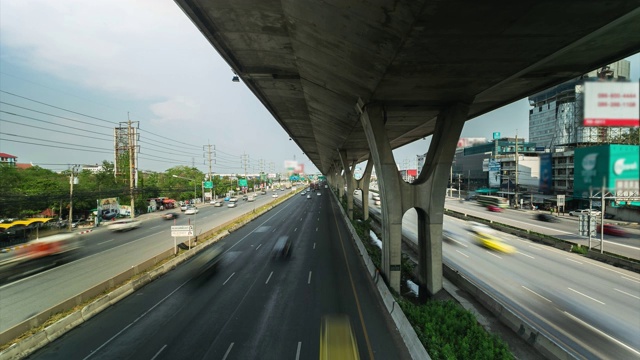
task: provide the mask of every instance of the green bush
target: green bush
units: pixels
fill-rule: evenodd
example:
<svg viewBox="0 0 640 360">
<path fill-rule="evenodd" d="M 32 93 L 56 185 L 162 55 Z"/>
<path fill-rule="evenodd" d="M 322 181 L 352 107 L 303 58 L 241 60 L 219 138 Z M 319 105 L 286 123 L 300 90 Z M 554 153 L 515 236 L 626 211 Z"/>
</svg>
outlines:
<svg viewBox="0 0 640 360">
<path fill-rule="evenodd" d="M 572 245 L 571 250 L 571 252 L 577 253 L 583 255 L 587 254 L 588 250 L 589 249 L 578 244 L 575 245 Z"/>
<path fill-rule="evenodd" d="M 499 337 L 488 333 L 479 325 L 473 315 L 452 301 L 430 301 L 422 305 L 417 305 L 400 298 L 399 303 L 405 314 L 414 327 L 418 336 L 429 354 L 434 359 L 514 359 L 507 346 Z"/>
</svg>

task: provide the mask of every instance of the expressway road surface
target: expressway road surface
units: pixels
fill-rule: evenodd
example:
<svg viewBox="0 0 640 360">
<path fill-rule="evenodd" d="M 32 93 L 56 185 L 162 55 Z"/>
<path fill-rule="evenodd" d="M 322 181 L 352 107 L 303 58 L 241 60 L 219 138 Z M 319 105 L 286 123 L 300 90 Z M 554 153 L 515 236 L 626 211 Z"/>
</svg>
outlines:
<svg viewBox="0 0 640 360">
<path fill-rule="evenodd" d="M 225 238 L 225 252 L 216 273 L 194 277 L 196 257 L 108 309 L 30 357 L 34 359 L 303 359 L 318 358 L 321 316 L 337 313 L 348 315 L 355 333 L 360 354 L 363 359 L 408 359 L 409 355 L 365 270 L 335 203 L 326 195 L 315 195 L 311 198 L 296 196 Z M 293 240 L 292 255 L 289 259 L 274 258 L 272 250 L 275 242 L 285 235 Z"/>
<path fill-rule="evenodd" d="M 513 255 L 490 251 L 476 244 L 468 231 L 469 226 L 467 222 L 451 217 L 444 217 L 444 227 L 450 234 L 450 241 L 443 241 L 443 262 L 463 274 L 510 309 L 528 321 L 578 358 L 593 359 L 640 359 L 640 276 L 636 273 L 621 269 L 580 256 L 500 232 L 499 237 L 517 249 Z M 403 218 L 403 234 L 412 241 L 416 242 L 417 217 L 415 211 L 408 211 Z M 520 212 L 514 212 L 516 216 L 509 216 L 509 221 L 527 222 Z M 379 207 L 371 206 L 369 211 L 380 216 Z M 506 216 L 499 220 L 504 223 L 508 222 Z M 483 209 L 478 215 L 486 215 Z"/>
<path fill-rule="evenodd" d="M 142 223 L 140 227 L 126 232 L 117 232 L 109 231 L 108 226 L 102 226 L 83 236 L 85 245 L 78 260 L 36 274 L 7 284 L 0 287 L 0 333 L 40 312 L 121 273 L 126 270 L 173 247 L 175 239 L 170 236 L 170 228 L 174 221 L 162 219 L 161 215 L 169 211 L 141 215 Z M 197 234 L 236 218 L 274 200 L 269 191 L 268 195 L 258 196 L 255 202 L 239 201 L 236 208 L 217 207 L 207 204 L 198 206 L 200 212 L 195 215 L 180 215 L 175 224 L 179 225 L 194 224 L 194 232 Z M 178 238 L 179 242 L 188 238 Z M 179 213 L 179 209 L 170 211 Z M 283 195 L 284 191 L 277 194 Z"/>
<path fill-rule="evenodd" d="M 488 211 L 483 207 L 474 201 L 465 201 L 461 203 L 457 200 L 451 199 L 447 199 L 445 206 L 448 209 L 474 216 L 499 222 L 519 228 L 549 235 L 585 246 L 588 246 L 588 238 L 578 235 L 578 217 L 572 217 L 567 214 L 558 216 L 559 222 L 555 223 L 543 222 L 535 219 L 536 211 L 528 211 L 507 209 L 500 213 L 493 213 Z M 617 237 L 604 234 L 604 250 L 638 260 L 640 260 L 640 232 L 638 229 L 628 228 L 624 229 L 629 233 L 629 237 Z M 600 243 L 599 232 L 596 237 L 592 239 L 592 247 L 599 249 Z"/>
</svg>

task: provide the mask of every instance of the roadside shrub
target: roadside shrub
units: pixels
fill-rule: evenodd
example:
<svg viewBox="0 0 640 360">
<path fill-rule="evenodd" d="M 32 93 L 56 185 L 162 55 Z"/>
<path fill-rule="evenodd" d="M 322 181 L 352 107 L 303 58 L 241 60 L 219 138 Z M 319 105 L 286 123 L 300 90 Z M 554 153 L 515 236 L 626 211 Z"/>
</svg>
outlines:
<svg viewBox="0 0 640 360">
<path fill-rule="evenodd" d="M 571 249 L 571 253 L 572 252 L 583 255 L 587 254 L 589 248 L 583 247 L 579 244 L 575 244 L 577 245 L 572 245 Z"/>
<path fill-rule="evenodd" d="M 422 305 L 417 305 L 405 300 L 401 299 L 398 302 L 406 316 L 413 325 L 416 332 L 432 359 L 514 359 L 507 346 L 498 336 L 487 333 L 477 322 L 472 314 L 451 301 L 430 301 Z"/>
</svg>

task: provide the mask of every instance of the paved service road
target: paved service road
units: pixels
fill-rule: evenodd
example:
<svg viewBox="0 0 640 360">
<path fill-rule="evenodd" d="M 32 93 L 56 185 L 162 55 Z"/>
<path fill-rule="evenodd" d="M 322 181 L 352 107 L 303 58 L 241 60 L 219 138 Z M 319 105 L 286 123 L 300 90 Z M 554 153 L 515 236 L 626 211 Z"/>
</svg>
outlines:
<svg viewBox="0 0 640 360">
<path fill-rule="evenodd" d="M 192 278 L 196 257 L 93 318 L 88 322 L 33 355 L 33 359 L 113 359 L 120 358 L 143 359 L 318 359 L 320 318 L 324 315 L 339 313 L 348 315 L 354 328 L 361 357 L 365 359 L 408 359 L 408 354 L 379 298 L 344 225 L 337 206 L 328 193 L 310 198 L 296 196 L 225 238 L 226 249 L 219 270 L 212 275 Z M 274 259 L 272 251 L 275 242 L 282 236 L 289 236 L 293 241 L 291 258 Z"/>
</svg>

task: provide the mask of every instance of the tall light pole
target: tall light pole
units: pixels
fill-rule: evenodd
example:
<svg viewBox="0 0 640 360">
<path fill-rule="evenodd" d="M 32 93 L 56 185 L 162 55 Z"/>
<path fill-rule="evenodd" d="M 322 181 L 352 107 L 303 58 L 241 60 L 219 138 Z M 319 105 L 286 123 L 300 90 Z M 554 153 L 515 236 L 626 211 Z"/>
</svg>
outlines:
<svg viewBox="0 0 640 360">
<path fill-rule="evenodd" d="M 194 179 L 183 177 L 177 175 L 173 175 L 174 178 L 179 178 L 191 181 L 195 182 L 194 183 L 194 202 L 197 197 L 197 190 L 196 186 L 197 182 L 196 183 L 195 179 Z"/>
</svg>

